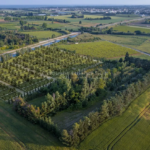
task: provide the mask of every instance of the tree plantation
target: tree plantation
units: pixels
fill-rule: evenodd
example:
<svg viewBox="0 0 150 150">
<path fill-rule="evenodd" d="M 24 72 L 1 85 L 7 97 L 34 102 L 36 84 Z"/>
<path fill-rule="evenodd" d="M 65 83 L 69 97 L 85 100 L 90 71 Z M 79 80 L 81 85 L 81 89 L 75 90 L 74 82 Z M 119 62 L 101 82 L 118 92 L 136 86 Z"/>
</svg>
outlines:
<svg viewBox="0 0 150 150">
<path fill-rule="evenodd" d="M 1 63 L 2 72 L 9 75 L 7 80 L 1 76 L 1 80 L 8 82 L 8 80 L 11 76 L 9 74 L 13 75 L 14 79 L 9 83 L 24 91 L 27 89 L 26 95 L 21 96 L 12 99 L 14 110 L 22 116 L 34 124 L 38 124 L 43 128 L 57 137 L 64 145 L 76 147 L 94 130 L 110 118 L 121 115 L 134 99 L 136 98 L 149 87 L 150 81 L 150 61 L 131 57 L 126 52 L 125 58 L 118 61 L 103 60 L 103 63 L 96 66 L 92 58 L 88 57 L 84 57 L 68 51 L 59 50 L 58 48 L 54 47 L 42 47 L 34 51 L 17 57 Z M 89 106 L 97 104 L 98 108 L 95 107 L 92 111 L 86 111 L 86 117 L 80 116 L 77 121 L 75 120 L 72 121 L 68 119 L 69 125 L 62 124 L 61 120 L 54 121 L 55 119 L 55 115 L 60 112 L 63 116 L 67 110 L 73 112 L 77 110 L 87 109 Z M 39 97 L 45 99 L 36 105 L 38 106 L 30 104 L 31 101 Z M 82 67 L 87 68 L 92 71 L 87 71 L 84 69 L 79 71 L 72 69 L 78 65 Z M 66 72 L 57 77 L 53 75 L 53 80 L 49 77 L 54 73 L 64 71 Z M 92 65 L 92 70 L 87 66 Z M 49 72 L 44 72 L 44 70 L 51 71 Z M 55 61 L 55 65 L 51 65 L 54 63 Z M 49 69 L 47 65 L 47 64 L 49 64 Z M 15 69 L 15 72 L 11 71 Z M 21 71 L 20 73 L 18 67 Z"/>
<path fill-rule="evenodd" d="M 68 77 L 71 72 L 75 72 L 78 74 L 82 73 L 87 68 L 92 67 L 100 63 L 97 61 L 92 61 L 94 60 L 90 57 L 83 57 L 74 53 L 60 50 L 58 48 L 52 47 L 51 48 L 47 47 L 42 47 L 40 48 L 35 49 L 37 50 L 31 52 L 31 50 L 30 49 L 26 50 L 21 50 L 17 52 L 18 57 L 16 58 L 6 57 L 7 55 L 2 57 L 2 62 L 4 62 L 0 64 L 0 69 L 1 73 L 0 76 L 0 80 L 1 80 L 11 85 L 20 89 L 24 92 L 27 93 L 31 91 L 33 92 L 40 87 L 50 84 L 51 80 L 52 82 L 54 80 L 50 77 L 56 77 L 60 75 L 61 74 L 63 74 Z"/>
</svg>

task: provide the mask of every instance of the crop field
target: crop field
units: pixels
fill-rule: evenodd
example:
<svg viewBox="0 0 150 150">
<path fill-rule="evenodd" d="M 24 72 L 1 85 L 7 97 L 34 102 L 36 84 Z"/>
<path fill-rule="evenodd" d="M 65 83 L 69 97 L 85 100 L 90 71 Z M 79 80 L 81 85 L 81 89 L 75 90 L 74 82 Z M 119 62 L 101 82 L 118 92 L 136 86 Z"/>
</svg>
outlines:
<svg viewBox="0 0 150 150">
<path fill-rule="evenodd" d="M 145 150 L 150 148 L 150 144 L 149 142 L 150 136 L 148 131 L 150 128 L 150 109 L 149 105 L 150 101 L 150 88 L 140 96 L 133 102 L 122 116 L 119 116 L 107 121 L 90 135 L 80 144 L 79 149 L 82 150 L 92 149 L 97 150 L 104 150 L 108 149 L 119 150 L 121 146 L 121 150 L 138 150 L 145 149 Z"/>
<path fill-rule="evenodd" d="M 43 23 L 47 23 L 47 27 L 50 28 L 57 28 L 65 26 L 64 25 L 59 23 L 54 23 L 56 22 L 53 23 L 50 21 L 39 20 L 35 21 L 34 19 L 33 21 L 31 20 L 26 21 L 30 24 L 34 24 L 42 26 Z"/>
<path fill-rule="evenodd" d="M 7 22 L 0 22 L 0 27 L 5 28 L 12 30 L 20 29 L 19 23 L 14 22 L 8 23 L 10 22 L 5 23 Z"/>
<path fill-rule="evenodd" d="M 135 17 L 139 18 L 139 15 L 131 14 L 116 14 L 116 16 L 121 17 Z"/>
<path fill-rule="evenodd" d="M 57 46 L 60 48 L 69 50 L 73 51 L 77 51 L 75 52 L 83 55 L 88 55 L 90 56 L 103 58 L 103 57 L 107 58 L 111 58 L 120 56 L 124 56 L 126 52 L 129 52 L 130 55 L 137 54 L 139 53 L 131 49 L 123 47 L 120 46 L 115 44 L 103 41 L 99 42 L 93 42 L 85 43 L 75 44 L 67 45 L 63 45 Z"/>
<path fill-rule="evenodd" d="M 28 34 L 32 36 L 36 36 L 37 38 L 41 40 L 44 39 L 51 38 L 54 33 L 55 35 L 55 37 L 61 36 L 63 34 L 53 31 L 30 31 L 28 32 L 22 32 L 20 33 L 27 34 Z"/>
<path fill-rule="evenodd" d="M 114 31 L 125 32 L 127 33 L 128 31 L 133 33 L 138 30 L 142 31 L 140 32 L 150 33 L 150 29 L 142 27 L 128 26 L 117 26 L 113 28 Z"/>
<path fill-rule="evenodd" d="M 100 35 L 97 35 L 86 33 L 82 34 L 81 34 L 77 36 L 74 38 L 70 39 L 70 41 L 82 42 L 86 41 L 90 40 L 89 41 L 95 38 L 97 38 L 97 40 L 100 40 Z"/>
<path fill-rule="evenodd" d="M 71 18 L 71 15 L 63 15 L 65 16 L 60 16 L 50 17 L 48 18 L 63 19 L 64 19 L 71 22 L 70 24 L 77 25 L 79 26 L 79 22 L 80 21 L 82 21 L 82 24 L 80 26 L 87 26 L 91 27 L 90 26 L 102 23 L 102 24 L 106 24 L 111 23 L 120 22 L 125 20 L 129 20 L 137 18 L 138 17 L 120 17 L 114 16 L 110 17 L 113 19 L 109 20 L 85 20 L 83 19 L 87 17 L 91 18 L 95 18 L 102 17 L 104 16 L 92 15 L 84 15 L 84 18 Z"/>
<path fill-rule="evenodd" d="M 26 21 L 30 24 L 34 24 L 38 25 L 37 27 L 37 29 L 39 25 L 40 27 L 41 27 L 43 23 L 47 23 L 47 27 L 50 28 L 56 28 L 64 30 L 67 28 L 68 29 L 78 30 L 80 28 L 79 25 L 75 26 L 77 25 L 63 23 L 53 22 L 52 24 L 52 21 L 46 21 L 42 20 L 44 21 L 40 20 L 36 20 L 38 21 L 32 20 L 34 21 L 31 20 Z"/>
<path fill-rule="evenodd" d="M 150 53 L 150 37 L 148 36 L 134 36 L 118 35 L 100 35 L 99 37 L 102 39 L 110 41 L 116 43 L 125 45 L 130 47 L 133 48 L 139 49 L 139 50 Z"/>
</svg>

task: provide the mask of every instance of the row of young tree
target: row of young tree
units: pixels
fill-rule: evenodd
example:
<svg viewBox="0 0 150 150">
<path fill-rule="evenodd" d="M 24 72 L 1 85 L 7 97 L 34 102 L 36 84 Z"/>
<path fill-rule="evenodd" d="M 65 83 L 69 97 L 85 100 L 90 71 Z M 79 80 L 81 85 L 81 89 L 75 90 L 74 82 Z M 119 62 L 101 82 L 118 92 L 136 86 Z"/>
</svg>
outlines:
<svg viewBox="0 0 150 150">
<path fill-rule="evenodd" d="M 51 119 L 50 117 L 45 117 L 47 116 L 42 117 L 40 114 L 40 108 L 29 104 L 24 101 L 21 97 L 20 97 L 16 99 L 13 104 L 13 109 L 18 113 L 34 124 L 38 124 L 44 128 L 48 131 L 54 134 L 55 136 L 60 137 L 60 131 L 57 126 Z"/>
<path fill-rule="evenodd" d="M 71 18 L 84 18 L 84 15 L 72 14 Z"/>
<path fill-rule="evenodd" d="M 64 19 L 60 19 L 48 18 L 48 21 L 52 21 L 53 23 L 53 21 L 63 23 L 70 23 L 70 21 Z"/>
</svg>

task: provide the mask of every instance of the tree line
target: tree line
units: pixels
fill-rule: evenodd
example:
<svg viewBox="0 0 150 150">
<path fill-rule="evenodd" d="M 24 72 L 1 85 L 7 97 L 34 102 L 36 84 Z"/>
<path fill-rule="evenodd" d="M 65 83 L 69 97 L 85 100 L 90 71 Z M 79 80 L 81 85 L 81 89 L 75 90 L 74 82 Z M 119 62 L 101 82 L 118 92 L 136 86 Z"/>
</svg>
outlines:
<svg viewBox="0 0 150 150">
<path fill-rule="evenodd" d="M 88 18 L 90 17 L 86 18 L 84 19 L 86 20 L 110 20 L 112 18 L 108 16 L 105 16 L 101 18 Z"/>
<path fill-rule="evenodd" d="M 28 34 L 17 33 L 12 31 L 7 31 L 3 32 L 0 32 L 0 47 L 3 47 L 4 45 L 8 45 L 10 49 L 13 49 L 15 45 L 19 46 L 31 44 L 38 42 L 38 39 L 36 37 L 32 37 Z"/>
</svg>

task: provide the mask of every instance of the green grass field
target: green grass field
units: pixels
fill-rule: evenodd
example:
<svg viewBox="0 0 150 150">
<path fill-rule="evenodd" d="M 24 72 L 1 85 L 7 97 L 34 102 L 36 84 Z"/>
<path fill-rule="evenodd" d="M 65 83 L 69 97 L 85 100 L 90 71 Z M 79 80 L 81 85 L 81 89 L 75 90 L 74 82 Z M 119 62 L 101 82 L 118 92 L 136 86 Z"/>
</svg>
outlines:
<svg viewBox="0 0 150 150">
<path fill-rule="evenodd" d="M 72 38 L 72 40 L 77 41 L 87 40 L 97 38 L 95 37 L 100 38 L 100 35 L 93 34 L 87 33 L 83 33 L 85 34 L 81 34 L 77 36 L 74 38 Z"/>
<path fill-rule="evenodd" d="M 131 14 L 116 14 L 116 16 L 121 17 L 138 17 L 139 19 L 139 15 Z"/>
<path fill-rule="evenodd" d="M 109 120 L 103 124 L 96 130 L 91 134 L 80 144 L 79 149 L 80 150 L 111 150 L 109 149 L 118 150 L 146 150 L 150 149 L 150 145 L 149 141 L 150 139 L 150 135 L 148 131 L 150 130 L 150 109 L 149 105 L 150 101 L 150 87 L 149 89 L 136 99 L 122 115 Z"/>
<path fill-rule="evenodd" d="M 45 96 L 41 96 L 43 97 L 36 98 L 31 101 L 29 101 L 29 103 L 35 106 L 39 106 L 37 107 L 41 106 L 41 103 L 45 101 L 46 101 L 46 100 Z"/>
<path fill-rule="evenodd" d="M 15 22 L 6 22 L 8 23 L 4 22 L 0 22 L 0 27 L 10 29 L 8 30 L 13 30 L 20 29 L 20 27 L 19 23 Z"/>
<path fill-rule="evenodd" d="M 139 50 L 150 53 L 150 37 L 148 36 L 135 36 L 119 35 L 101 35 L 99 36 L 102 40 L 103 39 L 113 42 L 120 44 L 122 44 L 130 47 L 133 48 L 139 49 Z"/>
<path fill-rule="evenodd" d="M 128 26 L 117 26 L 113 28 L 114 31 L 125 32 L 127 33 L 128 31 L 133 33 L 138 30 L 142 31 L 140 32 L 150 33 L 150 27 L 149 29 L 147 28 L 142 27 Z"/>
<path fill-rule="evenodd" d="M 136 55 L 132 57 L 140 58 L 141 59 L 145 59 L 150 60 L 150 56 L 143 54 L 137 56 Z"/>
<path fill-rule="evenodd" d="M 95 42 L 83 43 L 67 45 L 63 45 L 57 46 L 60 48 L 69 50 L 74 51 L 75 49 L 76 53 L 78 53 L 84 55 L 89 55 L 94 57 L 98 57 L 103 58 L 101 57 L 110 58 L 116 57 L 123 56 L 127 53 L 125 52 L 129 52 L 130 55 L 136 54 L 140 54 L 139 53 L 131 49 L 120 46 L 109 42 L 101 41 L 99 42 Z"/>
<path fill-rule="evenodd" d="M 10 149 L 15 150 L 22 150 L 22 147 L 10 136 L 8 132 L 4 130 L 0 127 L 0 149 L 3 150 L 8 150 Z"/>
<path fill-rule="evenodd" d="M 31 123 L 27 120 L 20 116 L 14 111 L 13 110 L 10 105 L 3 103 L 5 102 L 0 102 L 0 147 L 1 150 L 29 150 L 27 149 L 32 150 L 74 150 L 74 148 L 69 148 L 62 145 L 57 138 L 56 138 L 46 131 L 40 127 Z"/>
<path fill-rule="evenodd" d="M 61 36 L 62 34 L 57 32 L 51 31 L 32 31 L 28 32 L 22 32 L 20 33 L 27 34 L 28 34 L 32 36 L 36 36 L 38 39 L 42 40 L 47 38 L 51 38 L 54 33 L 55 35 L 55 37 Z"/>
<path fill-rule="evenodd" d="M 131 20 L 131 19 L 134 19 L 138 17 L 133 16 L 133 17 L 118 17 L 118 16 L 111 16 L 112 19 L 111 20 L 84 20 L 84 18 L 99 18 L 104 16 L 98 16 L 98 15 L 84 15 L 84 18 L 71 18 L 71 15 L 55 16 L 55 17 L 50 16 L 49 18 L 55 18 L 55 19 L 64 19 L 71 22 L 71 23 L 68 24 L 76 25 L 79 26 L 79 21 L 82 21 L 82 24 L 80 26 L 89 26 L 90 27 L 90 26 L 93 26 L 97 24 L 103 23 L 102 24 L 115 23 L 115 22 L 120 22 L 125 20 Z"/>
</svg>

